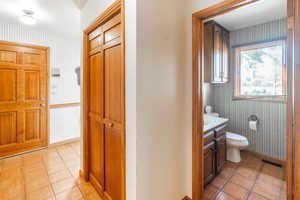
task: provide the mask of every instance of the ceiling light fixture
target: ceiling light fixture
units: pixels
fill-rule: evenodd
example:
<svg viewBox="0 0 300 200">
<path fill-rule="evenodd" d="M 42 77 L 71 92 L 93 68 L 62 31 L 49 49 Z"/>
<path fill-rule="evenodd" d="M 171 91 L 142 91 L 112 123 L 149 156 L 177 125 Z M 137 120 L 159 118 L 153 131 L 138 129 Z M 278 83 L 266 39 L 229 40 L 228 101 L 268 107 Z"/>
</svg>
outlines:
<svg viewBox="0 0 300 200">
<path fill-rule="evenodd" d="M 34 12 L 30 10 L 25 10 L 21 11 L 24 13 L 20 16 L 20 21 L 25 24 L 29 25 L 33 25 L 36 24 L 36 20 L 33 15 L 34 15 Z"/>
</svg>

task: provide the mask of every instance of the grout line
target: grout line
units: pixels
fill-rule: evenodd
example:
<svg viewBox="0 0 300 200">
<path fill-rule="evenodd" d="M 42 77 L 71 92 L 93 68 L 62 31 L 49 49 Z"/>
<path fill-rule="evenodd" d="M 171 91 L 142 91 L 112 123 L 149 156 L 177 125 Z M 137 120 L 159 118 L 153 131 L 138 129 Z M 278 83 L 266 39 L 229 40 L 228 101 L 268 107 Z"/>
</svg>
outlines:
<svg viewBox="0 0 300 200">
<path fill-rule="evenodd" d="M 224 189 L 227 184 L 231 179 L 234 175 L 235 173 L 234 172 L 236 171 L 240 164 L 238 164 L 238 166 L 234 168 L 234 171 L 226 181 L 221 188 L 218 188 L 218 191 L 215 196 L 216 197 L 222 192 L 223 192 Z M 215 178 L 220 175 L 219 173 Z M 232 197 L 232 196 L 226 193 L 228 195 Z M 224 169 L 223 167 L 222 171 Z M 229 162 L 231 161 L 226 161 Z"/>
<path fill-rule="evenodd" d="M 75 185 L 73 186 L 76 186 L 79 190 L 81 194 L 83 199 L 84 199 L 88 196 L 84 194 L 81 190 L 77 181 L 73 176 L 73 175 L 70 170 L 68 166 L 66 164 L 65 159 L 64 161 L 63 157 L 56 147 L 55 148 L 59 156 L 63 162 L 64 166 L 66 167 L 72 178 L 73 179 L 75 180 Z M 63 146 L 68 147 L 67 145 L 60 145 L 62 146 L 57 146 L 59 147 Z M 70 147 L 72 150 L 74 153 L 74 149 L 73 151 L 72 147 Z M 55 197 L 57 196 L 55 193 Z M 75 154 L 77 155 L 76 151 Z"/>
<path fill-rule="evenodd" d="M 249 192 L 246 199 L 247 200 L 249 199 L 251 193 L 252 193 L 255 186 L 259 177 L 261 174 L 264 164 L 261 160 L 262 163 L 259 170 L 258 171 L 258 172 L 254 181 L 254 183 L 250 190 L 249 191 Z"/>
<path fill-rule="evenodd" d="M 44 158 L 42 155 L 42 160 L 43 164 L 46 169 L 46 173 L 48 178 L 50 187 L 52 194 L 54 197 L 55 200 L 56 198 L 56 197 L 51 181 L 50 183 L 50 178 L 48 173 L 48 169 L 45 162 Z"/>
</svg>

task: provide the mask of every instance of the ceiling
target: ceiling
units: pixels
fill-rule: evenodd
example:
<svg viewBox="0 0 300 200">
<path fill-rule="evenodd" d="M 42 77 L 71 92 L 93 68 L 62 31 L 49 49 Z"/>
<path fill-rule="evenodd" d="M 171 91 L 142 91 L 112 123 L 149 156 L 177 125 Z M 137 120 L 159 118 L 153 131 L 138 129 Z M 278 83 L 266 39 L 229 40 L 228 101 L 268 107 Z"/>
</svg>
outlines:
<svg viewBox="0 0 300 200">
<path fill-rule="evenodd" d="M 58 34 L 63 34 L 67 36 L 76 37 L 80 37 L 80 9 L 83 7 L 87 0 L 0 0 L 0 23 L 12 23 L 16 24 L 20 23 L 19 21 L 19 17 L 22 13 L 22 10 L 26 9 L 31 10 L 35 13 L 34 16 L 37 20 L 37 24 L 33 26 L 40 29 L 52 31 Z"/>
<path fill-rule="evenodd" d="M 219 16 L 213 18 L 214 20 L 226 28 L 231 31 L 247 27 L 265 23 L 279 19 L 285 18 L 287 15 L 287 0 L 260 0 L 260 1 L 248 5 Z"/>
</svg>

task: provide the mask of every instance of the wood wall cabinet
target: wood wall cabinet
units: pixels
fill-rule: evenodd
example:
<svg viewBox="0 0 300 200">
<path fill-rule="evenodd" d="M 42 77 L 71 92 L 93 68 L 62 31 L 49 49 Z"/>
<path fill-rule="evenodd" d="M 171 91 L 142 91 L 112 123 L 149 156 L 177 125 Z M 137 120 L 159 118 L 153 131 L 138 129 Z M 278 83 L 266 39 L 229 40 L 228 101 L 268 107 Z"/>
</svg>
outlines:
<svg viewBox="0 0 300 200">
<path fill-rule="evenodd" d="M 125 200 L 125 94 L 125 76 L 124 55 L 123 26 L 121 6 L 121 2 L 119 0 L 103 14 L 103 22 L 100 17 L 98 21 L 85 31 L 85 51 L 84 88 L 85 130 L 85 162 L 84 172 L 86 175 L 86 179 L 90 180 L 93 185 L 104 200 Z"/>
<path fill-rule="evenodd" d="M 222 125 L 214 129 L 209 131 L 204 134 L 204 145 L 203 149 L 204 155 L 204 184 L 205 186 L 211 182 L 221 171 L 226 162 L 227 158 L 226 157 L 227 153 L 226 144 L 226 134 L 225 129 L 226 125 Z"/>
<path fill-rule="evenodd" d="M 214 21 L 210 21 L 204 24 L 204 36 L 205 40 L 204 45 L 204 82 L 213 83 L 224 83 L 228 82 L 229 78 L 229 48 L 230 50 L 229 43 L 229 32 L 224 28 L 218 24 Z"/>
</svg>

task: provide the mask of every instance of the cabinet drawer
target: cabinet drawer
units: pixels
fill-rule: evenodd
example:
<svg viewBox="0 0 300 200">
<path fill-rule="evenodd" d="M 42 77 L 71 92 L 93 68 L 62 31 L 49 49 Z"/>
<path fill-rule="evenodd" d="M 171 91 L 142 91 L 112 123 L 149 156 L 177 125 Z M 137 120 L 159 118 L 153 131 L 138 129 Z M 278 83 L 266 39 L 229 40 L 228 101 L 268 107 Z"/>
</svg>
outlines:
<svg viewBox="0 0 300 200">
<path fill-rule="evenodd" d="M 211 131 L 207 133 L 204 135 L 204 145 L 205 145 L 213 141 L 215 137 L 214 131 Z"/>
<path fill-rule="evenodd" d="M 217 138 L 226 133 L 225 129 L 226 127 L 226 125 L 222 126 L 218 128 L 215 129 L 215 137 Z"/>
</svg>

